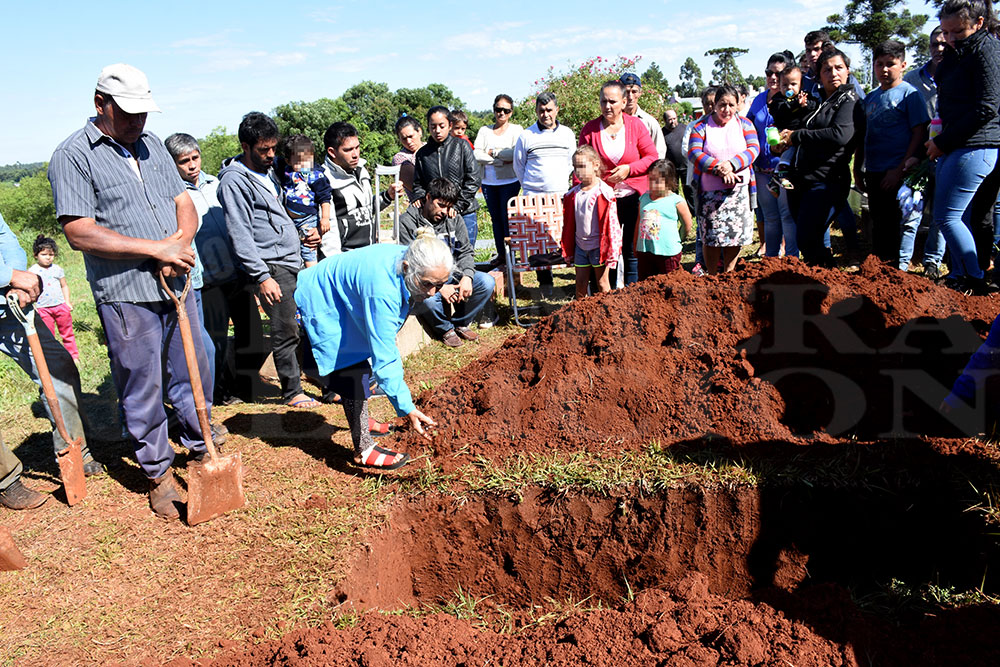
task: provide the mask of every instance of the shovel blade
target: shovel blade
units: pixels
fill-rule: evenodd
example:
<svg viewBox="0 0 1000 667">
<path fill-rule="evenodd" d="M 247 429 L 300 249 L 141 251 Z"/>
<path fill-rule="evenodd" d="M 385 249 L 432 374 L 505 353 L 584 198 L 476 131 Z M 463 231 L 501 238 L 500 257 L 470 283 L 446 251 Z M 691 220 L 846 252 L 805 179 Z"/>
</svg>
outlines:
<svg viewBox="0 0 1000 667">
<path fill-rule="evenodd" d="M 27 561 L 14 542 L 12 537 L 9 531 L 6 527 L 0 526 L 0 571 L 11 571 L 23 569 L 27 566 Z"/>
<path fill-rule="evenodd" d="M 218 456 L 214 459 L 207 458 L 203 463 L 190 462 L 187 467 L 188 481 L 187 523 L 190 527 L 210 520 L 229 511 L 243 507 L 246 503 L 243 488 L 243 469 L 240 453 L 236 453 Z"/>
<path fill-rule="evenodd" d="M 84 473 L 80 438 L 70 443 L 67 447 L 56 454 L 61 478 L 66 496 L 68 505 L 73 506 L 85 498 L 87 493 Z"/>
</svg>

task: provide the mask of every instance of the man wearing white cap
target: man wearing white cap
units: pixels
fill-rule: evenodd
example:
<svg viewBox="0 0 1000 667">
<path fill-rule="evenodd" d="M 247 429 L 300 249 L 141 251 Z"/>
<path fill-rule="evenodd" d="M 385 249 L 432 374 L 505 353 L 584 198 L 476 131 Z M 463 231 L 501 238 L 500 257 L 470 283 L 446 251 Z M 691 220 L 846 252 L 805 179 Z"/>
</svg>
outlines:
<svg viewBox="0 0 1000 667">
<path fill-rule="evenodd" d="M 196 461 L 204 456 L 205 448 L 188 383 L 188 375 L 173 305 L 159 284 L 160 273 L 178 288 L 196 261 L 191 245 L 197 226 L 197 212 L 167 150 L 158 137 L 144 130 L 147 113 L 160 111 L 152 97 L 146 75 L 132 66 L 116 63 L 101 70 L 94 96 L 96 115 L 57 147 L 50 161 L 49 172 L 58 219 L 71 246 L 84 253 L 88 277 L 106 336 L 112 374 L 123 408 L 128 431 L 136 441 L 136 457 L 150 483 L 150 506 L 159 517 L 178 519 L 180 502 L 171 468 L 174 454 L 167 437 L 167 420 L 163 405 L 164 389 L 181 423 L 181 443 L 190 449 Z M 211 377 L 201 336 L 193 338 L 202 377 Z M 194 298 L 185 302 L 191 321 L 198 319 Z"/>
</svg>

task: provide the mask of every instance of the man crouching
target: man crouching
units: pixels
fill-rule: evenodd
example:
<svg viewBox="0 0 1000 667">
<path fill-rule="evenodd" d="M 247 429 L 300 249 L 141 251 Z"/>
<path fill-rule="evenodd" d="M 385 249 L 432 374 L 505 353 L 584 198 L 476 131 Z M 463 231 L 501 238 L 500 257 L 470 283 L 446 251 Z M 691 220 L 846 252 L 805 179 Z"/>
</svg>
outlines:
<svg viewBox="0 0 1000 667">
<path fill-rule="evenodd" d="M 460 347 L 464 340 L 475 341 L 479 335 L 468 327 L 493 295 L 495 280 L 486 273 L 475 270 L 473 241 L 468 238 L 467 228 L 461 216 L 454 213 L 454 206 L 460 196 L 458 186 L 441 178 L 432 180 L 424 197 L 410 205 L 400 218 L 398 243 L 408 246 L 417 236 L 417 230 L 422 227 L 432 227 L 435 233 L 451 250 L 455 263 L 455 268 L 448 283 L 435 295 L 423 301 L 415 312 L 425 324 L 440 336 L 446 346 Z M 453 306 L 452 314 L 448 316 L 443 305 L 447 302 Z"/>
</svg>

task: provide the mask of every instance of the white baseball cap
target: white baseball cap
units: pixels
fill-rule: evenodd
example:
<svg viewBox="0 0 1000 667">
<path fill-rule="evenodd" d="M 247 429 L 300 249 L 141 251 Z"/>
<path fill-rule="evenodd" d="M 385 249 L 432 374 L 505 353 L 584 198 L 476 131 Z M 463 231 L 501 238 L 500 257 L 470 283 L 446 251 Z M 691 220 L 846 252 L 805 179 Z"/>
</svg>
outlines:
<svg viewBox="0 0 1000 667">
<path fill-rule="evenodd" d="M 96 91 L 110 95 L 122 110 L 130 114 L 136 114 L 161 111 L 153 100 L 147 77 L 143 72 L 136 68 L 126 64 L 119 63 L 104 67 L 99 76 L 96 86 Z"/>
</svg>

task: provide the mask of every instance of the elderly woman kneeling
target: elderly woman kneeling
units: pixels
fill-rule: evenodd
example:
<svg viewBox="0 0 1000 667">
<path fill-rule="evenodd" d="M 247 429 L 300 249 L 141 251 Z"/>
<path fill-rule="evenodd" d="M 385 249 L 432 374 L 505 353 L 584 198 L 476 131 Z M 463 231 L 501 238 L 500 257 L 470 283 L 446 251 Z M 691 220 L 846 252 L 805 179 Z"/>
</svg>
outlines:
<svg viewBox="0 0 1000 667">
<path fill-rule="evenodd" d="M 405 322 L 412 303 L 432 296 L 450 279 L 454 261 L 448 247 L 427 228 L 418 230 L 417 238 L 408 246 L 377 244 L 330 257 L 299 273 L 295 296 L 319 371 L 330 376 L 330 388 L 341 395 L 354 447 L 354 462 L 361 466 L 388 469 L 397 469 L 409 460 L 409 454 L 395 452 L 375 445 L 368 427 L 368 406 L 371 380 L 376 379 L 399 416 L 406 416 L 415 430 L 429 440 L 423 426 L 437 423 L 416 408 L 403 377 L 402 359 L 396 344 L 396 335 Z"/>
</svg>

